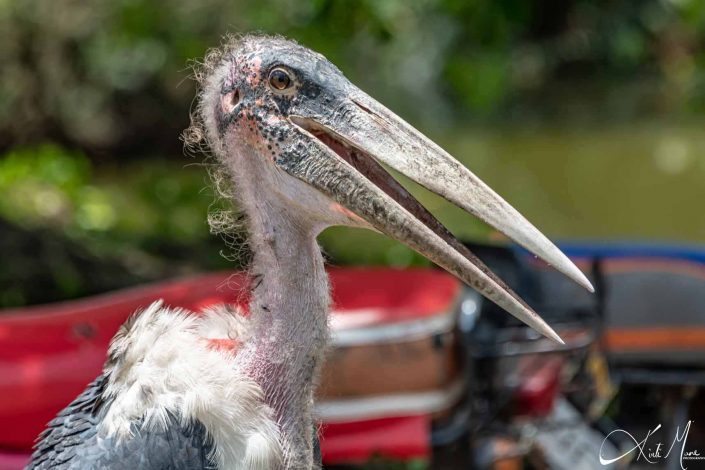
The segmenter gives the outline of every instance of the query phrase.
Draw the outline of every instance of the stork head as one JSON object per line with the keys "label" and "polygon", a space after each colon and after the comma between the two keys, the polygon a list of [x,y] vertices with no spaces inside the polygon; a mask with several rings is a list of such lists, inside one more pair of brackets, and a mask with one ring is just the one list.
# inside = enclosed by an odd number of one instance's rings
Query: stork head
{"label": "stork head", "polygon": [[330,225],[352,225],[374,229],[404,243],[455,275],[516,317],[546,336],[561,341],[555,332],[495,275],[450,234],[431,214],[384,169],[385,164],[485,221],[589,290],[593,288],[580,270],[528,221],[477,177],[445,151],[388,109],[355,86],[326,57],[281,37],[247,36],[231,42],[216,55],[204,84],[199,107],[199,114],[209,145],[233,175],[257,181],[258,191],[267,195],[268,205],[279,204],[298,218],[315,222],[320,229]]}

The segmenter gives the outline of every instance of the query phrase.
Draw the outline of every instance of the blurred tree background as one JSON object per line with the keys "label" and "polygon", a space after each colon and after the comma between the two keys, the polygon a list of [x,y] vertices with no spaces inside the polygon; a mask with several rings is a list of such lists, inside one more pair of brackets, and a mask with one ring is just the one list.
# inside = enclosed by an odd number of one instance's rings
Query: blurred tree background
{"label": "blurred tree background", "polygon": [[[178,135],[188,124],[188,112],[195,92],[188,60],[198,59],[226,33],[256,31],[283,34],[323,53],[343,70],[350,79],[442,144],[552,237],[666,238],[681,241],[702,241],[705,235],[705,217],[698,217],[697,205],[705,198],[705,138],[702,115],[705,110],[705,2],[698,0],[258,0],[93,0],[0,0],[0,255],[0,308],[80,296],[185,273],[236,266],[222,240],[208,232],[207,212],[218,213],[225,204],[214,199],[202,161],[184,155]],[[380,263],[402,266],[424,262],[409,250],[373,234],[335,228],[321,239],[333,262],[347,264]],[[416,187],[416,195],[459,235],[466,237],[490,237],[489,229]]]}

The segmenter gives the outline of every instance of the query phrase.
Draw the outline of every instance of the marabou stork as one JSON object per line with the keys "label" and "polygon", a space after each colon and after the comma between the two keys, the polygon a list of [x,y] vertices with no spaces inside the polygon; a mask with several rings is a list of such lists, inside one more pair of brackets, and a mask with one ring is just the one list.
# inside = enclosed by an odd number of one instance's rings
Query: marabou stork
{"label": "marabou stork", "polygon": [[224,46],[208,55],[198,77],[202,88],[189,139],[204,141],[235,182],[237,202],[245,213],[253,257],[252,271],[261,275],[252,289],[249,318],[225,309],[196,315],[154,304],[127,321],[113,339],[103,372],[83,393],[54,419],[40,436],[29,468],[112,469],[312,469],[321,465],[316,453],[317,438],[312,416],[313,393],[328,340],[329,285],[316,235],[331,225],[362,227],[382,232],[421,253],[548,338],[561,341],[555,332],[383,169],[385,164],[490,224],[589,290],[590,282],[546,237],[458,161],[378,102],[353,85],[323,56],[284,38],[252,35],[228,40]]}

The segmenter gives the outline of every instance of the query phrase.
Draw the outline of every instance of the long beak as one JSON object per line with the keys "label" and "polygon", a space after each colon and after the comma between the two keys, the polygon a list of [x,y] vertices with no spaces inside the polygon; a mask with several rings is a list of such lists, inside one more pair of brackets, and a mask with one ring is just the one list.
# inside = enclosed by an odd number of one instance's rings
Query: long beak
{"label": "long beak", "polygon": [[316,188],[369,223],[372,227],[404,243],[455,275],[482,294],[545,336],[562,343],[558,335],[522,300],[500,279],[463,245],[407,191],[383,169],[380,163],[386,164],[490,224],[592,292],[591,284],[579,269],[555,246],[511,206],[455,159],[407,123],[366,94],[354,88],[343,111],[331,117],[288,116],[310,142],[305,152],[290,153],[277,159],[276,163],[284,170]]}

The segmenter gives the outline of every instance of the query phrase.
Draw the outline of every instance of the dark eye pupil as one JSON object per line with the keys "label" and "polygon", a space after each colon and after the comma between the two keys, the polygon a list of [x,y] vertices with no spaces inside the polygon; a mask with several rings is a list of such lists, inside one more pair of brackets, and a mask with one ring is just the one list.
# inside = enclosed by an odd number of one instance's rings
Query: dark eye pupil
{"label": "dark eye pupil", "polygon": [[273,70],[270,76],[270,82],[273,87],[279,90],[282,90],[288,88],[290,84],[290,79],[287,73],[282,70]]}

